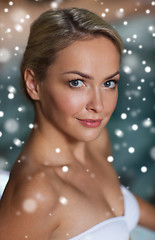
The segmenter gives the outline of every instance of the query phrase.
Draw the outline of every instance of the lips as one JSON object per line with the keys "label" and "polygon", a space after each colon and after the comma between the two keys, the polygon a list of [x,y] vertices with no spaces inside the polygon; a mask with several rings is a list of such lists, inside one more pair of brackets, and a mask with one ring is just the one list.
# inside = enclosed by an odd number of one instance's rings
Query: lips
{"label": "lips", "polygon": [[78,119],[79,122],[84,126],[92,128],[99,127],[102,121],[102,119]]}

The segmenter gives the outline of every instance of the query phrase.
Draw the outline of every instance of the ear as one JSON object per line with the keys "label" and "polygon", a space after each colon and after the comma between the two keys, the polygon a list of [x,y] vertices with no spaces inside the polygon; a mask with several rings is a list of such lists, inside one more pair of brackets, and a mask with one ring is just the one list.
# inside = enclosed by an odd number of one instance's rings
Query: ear
{"label": "ear", "polygon": [[24,73],[25,85],[26,83],[26,89],[30,97],[34,100],[38,100],[40,99],[39,94],[39,85],[36,80],[35,78],[35,74],[34,74],[33,70],[32,70],[28,68],[27,68]]}

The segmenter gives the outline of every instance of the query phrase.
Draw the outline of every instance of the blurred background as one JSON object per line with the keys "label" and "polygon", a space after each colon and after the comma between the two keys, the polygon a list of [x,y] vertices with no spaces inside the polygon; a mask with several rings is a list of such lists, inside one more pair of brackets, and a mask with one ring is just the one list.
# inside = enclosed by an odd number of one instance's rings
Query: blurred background
{"label": "blurred background", "polygon": [[117,172],[121,182],[131,190],[143,198],[155,204],[155,127],[154,123],[155,117],[155,67],[154,63],[155,57],[155,1],[147,0],[85,0],[17,0],[12,1],[0,0],[0,174],[0,186],[1,192],[8,178],[9,172],[24,144],[33,126],[33,109],[31,105],[25,98],[20,88],[20,63],[26,44],[29,32],[30,23],[44,11],[50,9],[73,7],[79,7],[88,9],[96,13],[114,26],[123,39],[124,47],[121,69],[121,77],[119,85],[119,97],[116,109],[107,127],[109,131],[113,148],[113,164]]}

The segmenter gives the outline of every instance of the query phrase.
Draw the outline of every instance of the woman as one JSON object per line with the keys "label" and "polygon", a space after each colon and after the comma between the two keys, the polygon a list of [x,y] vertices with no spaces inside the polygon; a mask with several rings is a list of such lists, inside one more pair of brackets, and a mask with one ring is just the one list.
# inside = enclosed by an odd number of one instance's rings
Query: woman
{"label": "woman", "polygon": [[34,105],[35,113],[34,128],[24,148],[11,171],[10,178],[0,204],[0,238],[4,240],[16,239],[45,240],[81,239],[110,240],[114,239],[129,240],[129,233],[138,223],[151,229],[155,229],[155,211],[153,206],[134,196],[118,182],[118,178],[107,158],[110,154],[110,145],[105,127],[116,106],[118,91],[119,72],[122,46],[120,37],[112,27],[95,14],[83,9],[73,8],[45,12],[33,23],[21,67],[25,92]]}

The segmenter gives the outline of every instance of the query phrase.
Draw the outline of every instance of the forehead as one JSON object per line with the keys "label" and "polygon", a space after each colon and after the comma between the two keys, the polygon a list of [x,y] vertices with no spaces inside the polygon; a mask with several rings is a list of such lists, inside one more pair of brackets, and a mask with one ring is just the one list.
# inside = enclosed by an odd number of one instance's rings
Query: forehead
{"label": "forehead", "polygon": [[58,69],[61,71],[65,71],[78,70],[90,73],[90,72],[94,72],[95,74],[95,70],[99,71],[99,69],[107,71],[107,75],[111,70],[112,72],[119,69],[120,59],[120,55],[117,49],[117,48],[111,40],[105,37],[98,37],[92,39],[76,41],[69,46],[58,52],[57,55],[56,61],[53,65],[54,69]]}

